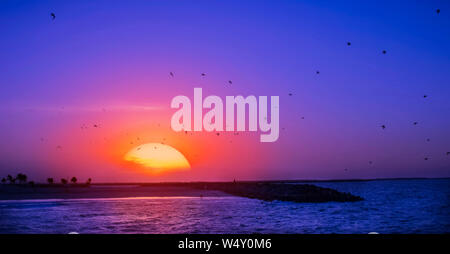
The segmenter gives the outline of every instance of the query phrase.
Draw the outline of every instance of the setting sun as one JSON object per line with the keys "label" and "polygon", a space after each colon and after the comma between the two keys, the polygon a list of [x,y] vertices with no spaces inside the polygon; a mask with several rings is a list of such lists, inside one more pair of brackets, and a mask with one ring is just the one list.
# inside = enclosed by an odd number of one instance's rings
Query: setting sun
{"label": "setting sun", "polygon": [[185,170],[190,168],[190,165],[184,155],[174,148],[170,146],[164,144],[158,143],[147,143],[134,148],[127,153],[124,157],[125,160],[139,165],[143,167],[151,169],[150,173],[156,173],[168,171],[181,170]]}

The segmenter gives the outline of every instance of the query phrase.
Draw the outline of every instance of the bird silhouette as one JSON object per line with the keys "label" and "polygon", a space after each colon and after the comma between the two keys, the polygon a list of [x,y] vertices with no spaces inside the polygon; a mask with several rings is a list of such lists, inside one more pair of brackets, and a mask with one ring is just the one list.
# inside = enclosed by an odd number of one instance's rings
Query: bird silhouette
{"label": "bird silhouette", "polygon": [[428,160],[430,158],[426,157],[425,156],[424,160]]}
{"label": "bird silhouette", "polygon": [[449,154],[450,156],[450,152],[446,152],[447,157]]}
{"label": "bird silhouette", "polygon": [[414,122],[413,125],[417,125],[418,123],[419,122]]}
{"label": "bird silhouette", "polygon": [[347,42],[347,46],[351,46],[351,42]]}
{"label": "bird silhouette", "polygon": [[172,72],[169,73],[171,77],[174,77],[174,73]]}
{"label": "bird silhouette", "polygon": [[51,15],[53,21],[54,19],[55,21],[56,15],[54,13],[49,14]]}
{"label": "bird silhouette", "polygon": [[385,125],[381,125],[381,128],[384,129],[387,127]]}
{"label": "bird silhouette", "polygon": [[427,138],[426,141],[429,142],[430,140],[430,138]]}
{"label": "bird silhouette", "polygon": [[306,119],[303,117],[301,117],[301,119]]}
{"label": "bird silhouette", "polygon": [[429,96],[425,95],[424,94],[423,98],[427,98]]}
{"label": "bird silhouette", "polygon": [[216,133],[217,136],[221,135],[219,134],[221,133]]}
{"label": "bird silhouette", "polygon": [[287,95],[291,96],[294,94],[290,93]]}
{"label": "bird silhouette", "polygon": [[388,52],[385,50],[383,50],[382,53],[385,54]]}
{"label": "bird silhouette", "polygon": [[203,77],[207,75],[205,73],[201,73],[201,77],[202,75]]}
{"label": "bird silhouette", "polygon": [[320,71],[316,71],[316,74],[320,74]]}
{"label": "bird silhouette", "polygon": [[437,9],[436,12],[438,15],[440,13],[440,9]]}
{"label": "bird silhouette", "polygon": [[369,161],[370,166],[373,162],[371,161]]}

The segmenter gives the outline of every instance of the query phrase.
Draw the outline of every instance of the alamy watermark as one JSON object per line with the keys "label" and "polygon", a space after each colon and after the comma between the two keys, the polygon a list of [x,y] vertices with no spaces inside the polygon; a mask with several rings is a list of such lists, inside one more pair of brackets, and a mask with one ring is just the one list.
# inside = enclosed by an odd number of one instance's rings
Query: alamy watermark
{"label": "alamy watermark", "polygon": [[[171,126],[174,131],[206,131],[210,132],[215,131],[226,131],[230,132],[239,131],[258,131],[258,127],[262,133],[260,137],[260,142],[274,142],[278,140],[279,134],[279,96],[270,96],[270,118],[268,115],[268,96],[257,96],[250,95],[245,98],[242,96],[226,96],[225,101],[225,121],[224,118],[224,103],[220,97],[213,95],[208,96],[203,99],[202,94],[202,88],[194,88],[194,94],[193,107],[192,109],[191,101],[188,96],[181,95],[174,97],[171,102],[171,108],[180,109],[174,113],[171,120]],[[246,108],[248,105],[248,130],[246,127]],[[207,113],[203,115],[203,109],[210,109]],[[191,115],[193,110],[193,127]],[[237,108],[237,114],[234,113]]]}

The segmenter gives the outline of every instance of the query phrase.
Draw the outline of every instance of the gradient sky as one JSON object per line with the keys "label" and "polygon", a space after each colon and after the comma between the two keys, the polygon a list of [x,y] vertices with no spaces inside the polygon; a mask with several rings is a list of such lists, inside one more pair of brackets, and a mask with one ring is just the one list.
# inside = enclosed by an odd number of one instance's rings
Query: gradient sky
{"label": "gradient sky", "polygon": [[[332,179],[394,177],[450,177],[450,121],[450,2],[444,1],[124,1],[2,1],[0,6],[0,175],[26,173],[34,181],[43,181],[48,177],[58,178],[76,176],[81,180],[92,177],[94,182],[129,181],[252,180],[265,179]],[[259,143],[259,133],[223,133],[219,136],[206,132],[187,134],[173,132],[170,127],[170,119],[175,110],[170,109],[170,100],[177,95],[186,95],[193,99],[193,87],[203,87],[203,95],[257,95],[280,95],[280,139],[274,143]],[[130,168],[123,164],[123,155],[137,145],[150,142],[165,142],[182,152],[193,166],[190,171],[152,175]],[[54,21],[50,17],[51,11],[57,15]]]}

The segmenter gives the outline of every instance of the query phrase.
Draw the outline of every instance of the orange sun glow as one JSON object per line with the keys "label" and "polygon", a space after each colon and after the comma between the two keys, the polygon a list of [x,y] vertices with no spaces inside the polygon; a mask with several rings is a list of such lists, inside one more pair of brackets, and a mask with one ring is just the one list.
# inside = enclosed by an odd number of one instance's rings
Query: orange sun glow
{"label": "orange sun glow", "polygon": [[155,173],[171,171],[185,170],[190,169],[190,165],[184,155],[174,148],[170,146],[164,144],[158,143],[146,143],[148,144],[143,144],[136,147],[131,150],[124,156],[124,160],[135,163],[145,168],[151,169],[150,173]]}

